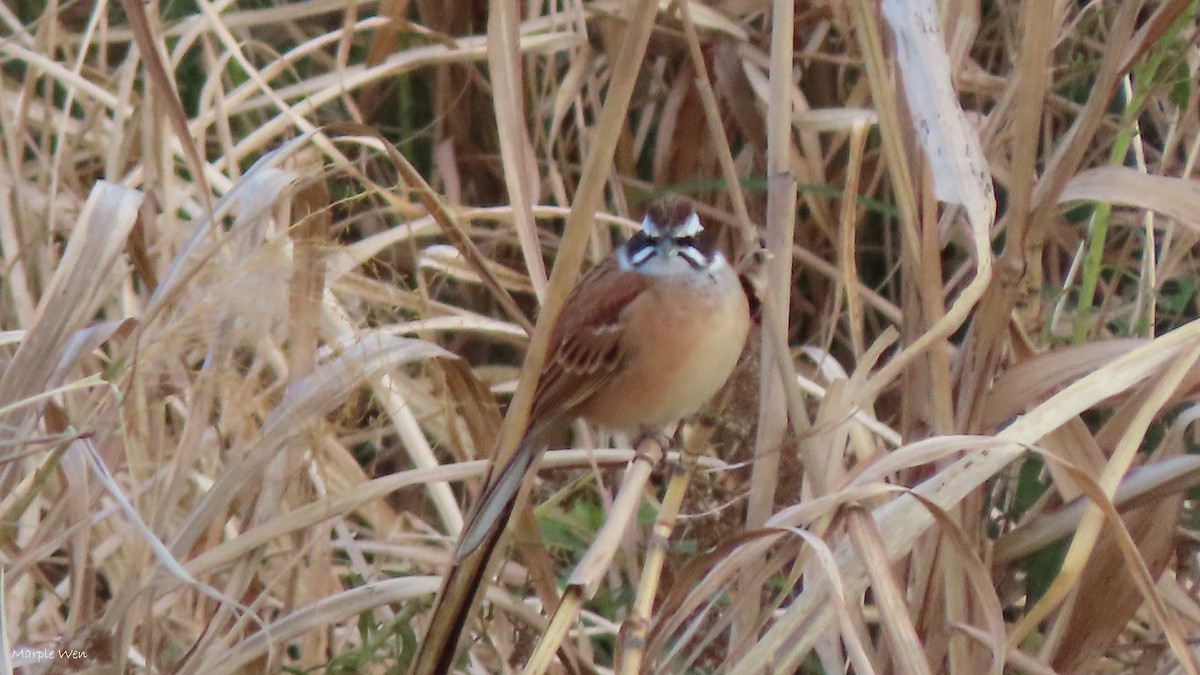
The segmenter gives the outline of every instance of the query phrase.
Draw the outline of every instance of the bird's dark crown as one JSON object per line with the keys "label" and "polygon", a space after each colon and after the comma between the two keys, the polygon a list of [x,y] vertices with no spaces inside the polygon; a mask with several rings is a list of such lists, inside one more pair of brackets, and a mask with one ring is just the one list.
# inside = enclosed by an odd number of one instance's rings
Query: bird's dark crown
{"label": "bird's dark crown", "polygon": [[[699,223],[692,220],[695,211],[691,201],[684,197],[674,194],[666,194],[656,199],[648,206],[644,223],[644,228],[657,230],[653,233],[662,236],[674,236],[678,231],[691,223]],[[682,234],[693,236],[699,232],[688,232]]]}

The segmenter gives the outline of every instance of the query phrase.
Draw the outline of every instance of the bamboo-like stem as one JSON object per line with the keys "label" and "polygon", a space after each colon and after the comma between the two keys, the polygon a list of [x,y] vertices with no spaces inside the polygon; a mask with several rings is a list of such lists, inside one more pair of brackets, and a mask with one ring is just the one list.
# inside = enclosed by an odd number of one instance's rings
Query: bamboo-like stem
{"label": "bamboo-like stem", "polygon": [[[796,199],[796,179],[791,166],[792,138],[792,57],[794,42],[794,3],[787,0],[773,0],[771,17],[772,21],[767,152],[768,193],[766,247],[776,255],[768,262],[768,289],[763,303],[764,323],[758,421],[746,522],[747,529],[757,529],[765,523],[773,510],[780,463],[780,451],[787,423],[784,388],[793,385],[781,381],[777,374],[783,362],[791,359],[787,351],[778,347],[787,344],[787,318],[790,301],[792,249],[794,234]],[[731,644],[736,645],[753,634],[758,623],[759,605],[755,602],[746,602],[734,623]]]}
{"label": "bamboo-like stem", "polygon": [[704,443],[691,443],[694,450],[681,452],[680,462],[674,465],[671,479],[654,523],[645,561],[632,607],[622,630],[619,653],[621,657],[619,672],[623,675],[635,675],[643,671],[642,663],[645,657],[646,637],[656,596],[666,559],[670,538],[676,524],[680,508],[696,463],[697,451]]}
{"label": "bamboo-like stem", "polygon": [[594,595],[620,545],[621,538],[635,517],[646,487],[654,468],[661,462],[664,452],[663,446],[652,437],[638,443],[637,453],[624,478],[604,523],[593,542],[570,576],[562,599],[552,616],[550,625],[543,634],[523,672],[527,675],[538,675],[546,671],[570,627],[574,622],[584,601]]}

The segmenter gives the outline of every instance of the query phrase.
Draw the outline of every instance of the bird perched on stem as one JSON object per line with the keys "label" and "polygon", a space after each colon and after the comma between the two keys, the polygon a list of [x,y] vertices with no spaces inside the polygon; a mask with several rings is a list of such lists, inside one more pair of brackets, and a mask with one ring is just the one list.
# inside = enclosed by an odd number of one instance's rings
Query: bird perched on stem
{"label": "bird perched on stem", "polygon": [[559,437],[573,420],[580,417],[611,430],[660,429],[695,412],[723,385],[735,366],[750,327],[752,302],[747,286],[704,229],[690,201],[670,194],[653,202],[647,210],[640,232],[583,276],[568,297],[552,329],[547,359],[538,383],[525,433],[512,458],[498,470],[494,468],[464,527],[454,552],[454,565],[446,575],[432,622],[416,664],[419,674],[447,672],[452,664],[457,641],[484,580],[488,565],[528,475],[549,442]]}

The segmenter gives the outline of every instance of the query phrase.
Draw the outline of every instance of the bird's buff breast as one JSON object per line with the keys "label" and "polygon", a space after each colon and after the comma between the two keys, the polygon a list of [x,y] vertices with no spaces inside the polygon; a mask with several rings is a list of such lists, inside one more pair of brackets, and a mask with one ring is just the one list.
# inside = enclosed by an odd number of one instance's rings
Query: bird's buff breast
{"label": "bird's buff breast", "polygon": [[749,327],[749,312],[745,296],[732,270],[724,269],[727,274],[707,276],[689,281],[664,280],[643,297],[644,301],[631,308],[627,325],[637,329],[627,334],[631,348],[626,367],[581,408],[582,416],[597,424],[611,429],[632,430],[641,427],[660,427],[692,414],[713,396],[730,375],[742,350]]}

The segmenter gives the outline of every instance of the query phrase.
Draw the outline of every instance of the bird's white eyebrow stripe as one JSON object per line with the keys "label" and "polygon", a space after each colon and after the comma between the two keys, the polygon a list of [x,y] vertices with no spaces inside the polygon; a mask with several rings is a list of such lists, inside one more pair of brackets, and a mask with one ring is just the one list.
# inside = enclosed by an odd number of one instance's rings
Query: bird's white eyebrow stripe
{"label": "bird's white eyebrow stripe", "polygon": [[674,237],[686,237],[698,235],[703,229],[702,225],[697,214],[693,211],[679,228],[677,228],[673,234]]}
{"label": "bird's white eyebrow stripe", "polygon": [[[693,211],[688,216],[681,225],[672,232],[671,236],[678,238],[698,235],[704,228],[697,214]],[[651,218],[650,214],[646,214],[641,223],[642,230],[649,236],[654,237],[659,237],[663,236],[660,225]]]}
{"label": "bird's white eyebrow stripe", "polygon": [[650,217],[649,213],[647,213],[642,220],[641,225],[642,230],[648,235],[654,237],[661,236],[661,233],[656,222]]}

